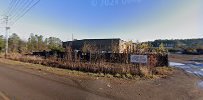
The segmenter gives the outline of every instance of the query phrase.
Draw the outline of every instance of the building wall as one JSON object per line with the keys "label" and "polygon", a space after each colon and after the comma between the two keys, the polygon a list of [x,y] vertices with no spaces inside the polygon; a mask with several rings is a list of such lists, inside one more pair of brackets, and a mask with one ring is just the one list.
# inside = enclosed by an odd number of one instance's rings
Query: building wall
{"label": "building wall", "polygon": [[120,40],[119,47],[119,53],[123,53],[125,51],[126,47],[126,42],[122,40]]}
{"label": "building wall", "polygon": [[107,52],[122,53],[123,51],[123,49],[124,41],[120,39],[85,39],[83,40],[79,40],[71,41],[63,42],[63,47],[66,48],[66,47],[70,47],[74,50],[82,50],[83,46],[86,44],[88,44],[96,46],[96,47],[99,53],[100,52]]}

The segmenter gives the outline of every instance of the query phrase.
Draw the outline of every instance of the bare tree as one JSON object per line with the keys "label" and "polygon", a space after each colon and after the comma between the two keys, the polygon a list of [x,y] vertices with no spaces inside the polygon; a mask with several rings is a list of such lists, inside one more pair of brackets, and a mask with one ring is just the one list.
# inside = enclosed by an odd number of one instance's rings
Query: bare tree
{"label": "bare tree", "polygon": [[73,50],[72,50],[71,46],[67,46],[65,49],[66,56],[66,60],[71,61],[72,61],[72,54]]}
{"label": "bare tree", "polygon": [[92,43],[93,44],[88,43],[84,43],[83,48],[82,46],[82,51],[88,53],[88,52],[91,53],[96,53],[98,49],[97,48],[96,44]]}
{"label": "bare tree", "polygon": [[119,53],[119,44],[116,42],[112,42],[111,44],[111,48],[110,46],[112,53]]}

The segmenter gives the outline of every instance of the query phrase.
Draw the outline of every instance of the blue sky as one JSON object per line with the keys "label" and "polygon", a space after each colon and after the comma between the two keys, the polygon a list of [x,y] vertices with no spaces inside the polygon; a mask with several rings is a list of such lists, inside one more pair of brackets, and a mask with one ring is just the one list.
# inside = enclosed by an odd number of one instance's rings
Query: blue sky
{"label": "blue sky", "polygon": [[[73,34],[75,38],[79,39],[88,38],[120,38],[126,40],[134,40],[145,41],[157,39],[166,39],[189,38],[201,38],[203,35],[203,0],[41,0],[39,4],[36,6],[13,26],[11,28],[11,33],[16,32],[21,38],[25,39],[29,37],[30,33],[35,33],[46,37],[53,36],[61,38],[64,41],[71,40]],[[0,15],[2,15],[4,10],[7,10],[10,0],[0,0]],[[1,34],[5,34],[4,33],[3,29],[0,29]]]}

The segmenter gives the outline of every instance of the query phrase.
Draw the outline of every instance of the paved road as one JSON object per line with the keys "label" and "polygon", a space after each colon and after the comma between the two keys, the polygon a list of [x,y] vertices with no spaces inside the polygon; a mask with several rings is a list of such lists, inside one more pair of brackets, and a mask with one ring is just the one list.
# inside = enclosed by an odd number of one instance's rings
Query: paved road
{"label": "paved road", "polygon": [[46,74],[47,75],[42,75],[42,72],[32,71],[20,70],[16,68],[12,65],[5,65],[0,63],[0,100],[50,100],[90,100],[107,99],[105,95],[103,95],[96,93],[97,92],[87,90],[79,86],[78,87],[78,83],[71,80],[66,79],[66,81],[65,81],[61,78],[59,76]]}

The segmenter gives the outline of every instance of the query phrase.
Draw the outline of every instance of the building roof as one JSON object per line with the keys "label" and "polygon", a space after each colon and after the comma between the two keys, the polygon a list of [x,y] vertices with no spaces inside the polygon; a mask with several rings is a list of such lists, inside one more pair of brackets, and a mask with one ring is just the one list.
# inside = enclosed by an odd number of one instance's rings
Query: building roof
{"label": "building roof", "polygon": [[[96,40],[122,40],[119,38],[107,38],[105,39],[87,39],[75,40],[72,41],[83,41]],[[65,41],[68,42],[73,42],[71,41]]]}

